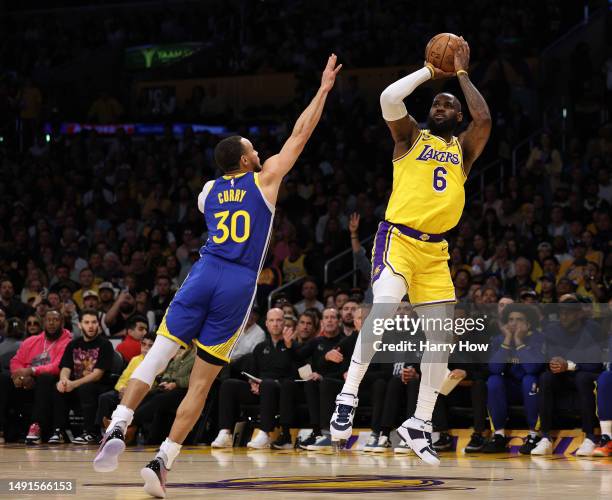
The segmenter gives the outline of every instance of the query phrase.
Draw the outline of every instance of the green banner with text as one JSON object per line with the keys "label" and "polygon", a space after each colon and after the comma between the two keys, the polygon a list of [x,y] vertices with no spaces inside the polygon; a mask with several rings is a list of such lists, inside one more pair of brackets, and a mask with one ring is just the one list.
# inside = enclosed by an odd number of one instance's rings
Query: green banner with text
{"label": "green banner with text", "polygon": [[140,46],[127,48],[125,51],[125,64],[127,69],[132,70],[139,70],[155,68],[174,63],[191,56],[203,48],[203,43],[179,43],[175,44],[164,44]]}

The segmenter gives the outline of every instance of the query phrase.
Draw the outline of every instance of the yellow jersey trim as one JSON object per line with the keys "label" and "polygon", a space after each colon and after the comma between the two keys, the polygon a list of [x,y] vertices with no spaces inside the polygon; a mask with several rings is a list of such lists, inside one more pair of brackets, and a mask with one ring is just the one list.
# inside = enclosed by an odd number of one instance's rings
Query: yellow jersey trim
{"label": "yellow jersey trim", "polygon": [[407,151],[407,152],[402,155],[398,157],[393,159],[392,162],[395,162],[400,160],[407,156],[415,147],[423,134],[423,130],[420,130],[418,135],[412,145]]}
{"label": "yellow jersey trim", "polygon": [[224,179],[229,180],[233,178],[238,178],[243,176],[247,174],[249,172],[244,172],[242,173],[222,176],[223,178]]}
{"label": "yellow jersey trim", "polygon": [[463,150],[458,137],[456,137],[456,143],[460,153],[461,163],[461,169],[466,180],[468,176],[468,175],[465,170],[463,158],[464,158],[463,154]]}
{"label": "yellow jersey trim", "polygon": [[185,342],[173,335],[166,331],[159,331],[158,330],[157,335],[163,336],[173,341],[186,349],[190,348],[189,347]]}
{"label": "yellow jersey trim", "polygon": [[261,189],[259,177],[259,173],[257,172],[258,173],[254,173],[254,181],[256,185],[259,189]]}
{"label": "yellow jersey trim", "polygon": [[166,317],[168,312],[168,308],[165,313],[161,323],[157,331],[157,335],[161,335],[170,339],[187,349],[189,347],[187,343],[175,336],[171,334],[167,326]]}
{"label": "yellow jersey trim", "polygon": [[219,359],[225,362],[229,362],[230,360],[228,357],[221,355],[213,350],[209,347],[205,346],[202,344],[196,339],[194,339],[194,344],[195,342],[196,346],[215,358]]}

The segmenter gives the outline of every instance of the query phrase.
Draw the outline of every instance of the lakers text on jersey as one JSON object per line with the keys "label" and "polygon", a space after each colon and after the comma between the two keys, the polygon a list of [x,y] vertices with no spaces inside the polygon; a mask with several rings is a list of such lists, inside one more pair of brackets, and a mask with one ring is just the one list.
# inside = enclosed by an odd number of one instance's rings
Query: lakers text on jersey
{"label": "lakers text on jersey", "polygon": [[462,153],[458,139],[454,136],[449,144],[441,138],[430,134],[428,130],[422,130],[410,150],[393,161],[393,190],[386,209],[385,220],[390,222],[404,225],[425,233],[440,234],[452,229],[459,222],[465,203],[464,185],[466,178],[463,168]]}

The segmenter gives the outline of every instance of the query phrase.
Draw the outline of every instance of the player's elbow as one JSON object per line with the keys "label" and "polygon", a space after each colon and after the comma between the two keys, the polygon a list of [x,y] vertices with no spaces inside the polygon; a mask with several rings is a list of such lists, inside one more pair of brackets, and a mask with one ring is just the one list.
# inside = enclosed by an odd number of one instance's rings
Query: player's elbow
{"label": "player's elbow", "polygon": [[484,110],[480,112],[473,114],[472,118],[477,126],[490,130],[492,126],[492,119],[489,110]]}
{"label": "player's elbow", "polygon": [[390,85],[384,89],[380,96],[380,103],[381,109],[385,110],[385,107],[390,105],[397,104],[398,100]]}

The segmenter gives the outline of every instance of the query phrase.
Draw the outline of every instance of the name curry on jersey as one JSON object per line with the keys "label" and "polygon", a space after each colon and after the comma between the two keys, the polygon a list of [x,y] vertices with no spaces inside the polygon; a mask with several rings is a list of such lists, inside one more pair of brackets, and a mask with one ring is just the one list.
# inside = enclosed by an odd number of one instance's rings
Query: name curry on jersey
{"label": "name curry on jersey", "polygon": [[224,203],[231,202],[242,202],[246,194],[247,193],[245,189],[228,189],[221,192],[217,193],[218,201],[220,205]]}

